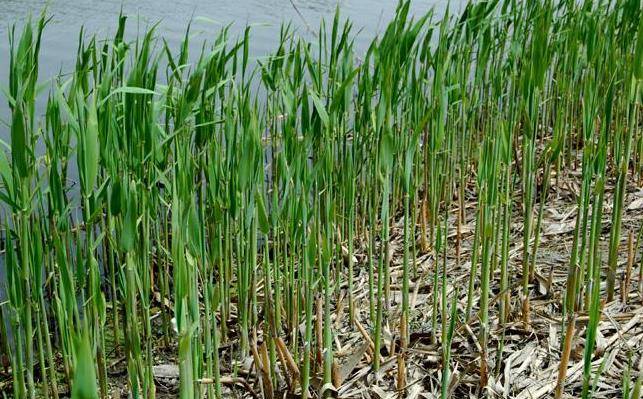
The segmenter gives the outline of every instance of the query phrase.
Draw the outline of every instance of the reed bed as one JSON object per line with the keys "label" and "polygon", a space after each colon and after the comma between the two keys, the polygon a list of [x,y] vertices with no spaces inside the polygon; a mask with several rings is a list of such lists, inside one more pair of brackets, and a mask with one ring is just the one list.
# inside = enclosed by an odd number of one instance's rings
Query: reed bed
{"label": "reed bed", "polygon": [[[26,398],[285,397],[605,397],[640,398],[643,380],[643,283],[641,276],[643,142],[641,110],[643,71],[643,21],[640,1],[492,0],[467,4],[459,14],[409,16],[409,1],[401,1],[393,18],[363,54],[355,51],[353,23],[339,16],[320,25],[313,39],[302,38],[290,25],[284,25],[272,55],[250,59],[251,29],[235,37],[227,26],[191,54],[189,27],[182,45],[174,50],[157,34],[155,26],[133,40],[126,40],[127,17],[119,17],[114,37],[97,39],[80,32],[74,70],[44,84],[38,78],[38,55],[47,17],[10,30],[10,71],[5,94],[11,113],[8,138],[0,152],[1,214],[7,297],[0,305],[1,392],[4,397]],[[46,96],[45,110],[35,105]]]}

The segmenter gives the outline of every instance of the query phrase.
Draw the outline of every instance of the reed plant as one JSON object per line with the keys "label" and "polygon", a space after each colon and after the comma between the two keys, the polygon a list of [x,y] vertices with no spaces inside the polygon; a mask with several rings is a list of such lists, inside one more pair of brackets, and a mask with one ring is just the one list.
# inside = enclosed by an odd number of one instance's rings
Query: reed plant
{"label": "reed plant", "polygon": [[[618,300],[619,276],[624,274],[622,301],[628,300],[638,248],[631,235],[628,252],[622,245],[628,194],[642,175],[641,99],[643,72],[643,22],[640,1],[496,0],[466,3],[459,12],[412,14],[410,1],[401,0],[391,20],[361,53],[356,43],[357,29],[337,11],[331,20],[322,22],[313,37],[302,37],[291,24],[283,24],[273,52],[256,59],[250,52],[253,30],[224,27],[195,51],[189,26],[177,48],[163,40],[156,24],[139,35],[128,35],[127,17],[120,14],[113,37],[97,38],[80,31],[74,69],[46,83],[38,79],[40,42],[49,20],[45,15],[9,32],[9,80],[4,91],[11,117],[0,157],[0,193],[7,300],[0,303],[0,348],[8,353],[14,398],[61,397],[67,386],[73,398],[109,398],[113,360],[124,359],[127,389],[133,398],[157,397],[154,370],[164,347],[177,359],[180,398],[225,397],[224,385],[247,379],[266,398],[287,392],[304,397],[332,397],[342,388],[342,342],[353,333],[366,341],[365,360],[379,378],[396,366],[394,386],[400,396],[409,391],[415,333],[425,328],[441,356],[440,395],[457,397],[456,343],[464,328],[478,343],[477,390],[481,394],[500,378],[507,357],[504,341],[509,328],[538,329],[532,304],[543,271],[542,256],[549,208],[557,206],[561,187],[577,187],[565,283],[546,287],[560,312],[547,317],[560,320],[561,344],[555,393],[590,397],[596,386],[596,339],[605,303]],[[564,385],[579,335],[577,323],[580,315],[588,314],[583,343],[582,388]],[[639,392],[641,383],[623,378],[623,392]],[[421,286],[429,290],[424,304],[417,301]],[[609,218],[609,241],[603,246],[602,234]]]}

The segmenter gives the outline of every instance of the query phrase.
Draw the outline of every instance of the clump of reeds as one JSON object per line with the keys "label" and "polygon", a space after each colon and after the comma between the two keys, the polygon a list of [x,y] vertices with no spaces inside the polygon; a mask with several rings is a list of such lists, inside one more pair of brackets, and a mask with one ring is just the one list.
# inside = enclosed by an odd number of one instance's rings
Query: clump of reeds
{"label": "clump of reeds", "polygon": [[[375,372],[393,355],[397,361],[396,390],[405,393],[418,286],[428,285],[432,311],[426,317],[433,343],[441,346],[441,397],[452,396],[452,340],[462,326],[474,328],[479,344],[479,386],[498,376],[503,357],[502,336],[510,319],[521,319],[524,330],[532,328],[531,301],[550,186],[567,177],[580,186],[566,288],[558,298],[563,310],[557,398],[563,394],[580,311],[589,314],[584,343],[583,398],[591,396],[596,333],[604,302],[614,300],[622,245],[621,229],[625,196],[630,182],[643,177],[643,139],[640,114],[643,73],[643,21],[639,1],[501,1],[469,2],[460,14],[410,16],[408,1],[401,1],[390,23],[362,55],[355,50],[353,24],[336,15],[330,24],[322,23],[313,41],[305,41],[284,25],[274,53],[255,62],[249,56],[251,29],[235,39],[226,27],[197,54],[189,54],[189,28],[178,51],[159,39],[154,27],[132,41],[125,40],[126,16],[120,16],[114,38],[99,40],[80,34],[74,70],[43,87],[38,82],[38,55],[46,17],[10,33],[10,72],[6,95],[11,113],[9,151],[0,151],[7,300],[0,308],[0,347],[9,353],[14,397],[58,398],[66,385],[74,398],[108,397],[110,358],[124,357],[131,397],[155,398],[155,352],[161,345],[174,348],[178,361],[181,398],[222,397],[223,371],[235,373],[249,356],[263,396],[271,399],[280,388],[305,397],[335,395],[343,382],[335,352],[338,330],[359,331],[367,344],[365,353]],[[608,181],[615,181],[607,256],[600,243]],[[471,252],[462,251],[463,228],[469,218],[475,225]],[[433,255],[432,275],[417,273],[418,257]],[[469,266],[469,281],[455,279],[450,268]],[[628,291],[639,239],[630,248]],[[42,118],[36,106],[38,96],[48,96]],[[510,260],[514,245],[522,245],[519,264]],[[489,355],[492,336],[499,337],[495,360]],[[474,215],[467,214],[467,199],[474,197]],[[401,255],[401,272],[394,271],[393,260]],[[386,333],[400,346],[386,347]],[[221,345],[231,346],[224,363]],[[640,377],[632,390],[640,391]]]}

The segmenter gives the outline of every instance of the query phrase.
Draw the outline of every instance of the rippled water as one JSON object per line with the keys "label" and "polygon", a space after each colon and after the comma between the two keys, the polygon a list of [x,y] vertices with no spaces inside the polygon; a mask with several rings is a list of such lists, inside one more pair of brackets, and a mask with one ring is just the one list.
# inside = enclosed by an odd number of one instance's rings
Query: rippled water
{"label": "rippled water", "polygon": [[[129,18],[126,32],[130,38],[154,24],[159,23],[158,32],[175,50],[183,38],[188,24],[192,20],[192,48],[197,52],[204,40],[212,40],[223,26],[230,24],[232,36],[240,35],[247,24],[252,26],[250,55],[257,58],[266,55],[275,49],[282,23],[290,21],[299,34],[310,37],[309,28],[316,31],[322,18],[331,20],[338,5],[342,16],[351,19],[356,37],[356,48],[358,52],[365,51],[372,38],[381,31],[392,18],[397,4],[397,0],[178,0],[171,1],[163,0],[0,0],[0,87],[6,87],[8,79],[8,31],[14,23],[19,27],[32,15],[35,19],[45,8],[52,19],[45,30],[40,57],[40,81],[46,81],[60,72],[69,72],[74,65],[79,32],[84,26],[85,36],[95,34],[99,37],[112,37],[117,25],[117,18],[121,9]],[[422,15],[433,7],[437,15],[442,15],[449,0],[412,0],[411,11],[414,15]],[[0,94],[0,138],[6,138],[8,131],[6,121],[9,113],[6,99]],[[452,9],[459,9],[466,0],[450,0]]]}
{"label": "rippled water", "polygon": [[[61,70],[67,70],[73,64],[79,31],[83,25],[88,34],[97,34],[104,37],[114,32],[120,10],[130,17],[128,28],[130,34],[136,34],[137,24],[142,30],[159,21],[159,34],[166,38],[171,45],[175,45],[182,39],[188,23],[192,20],[197,43],[214,36],[222,26],[232,23],[232,33],[240,33],[247,24],[252,25],[252,54],[256,56],[265,55],[274,49],[282,21],[290,21],[303,36],[307,33],[307,25],[316,30],[322,18],[331,19],[337,5],[341,9],[341,15],[352,20],[357,33],[356,48],[363,51],[375,34],[379,33],[394,14],[397,0],[217,0],[202,1],[192,0],[159,1],[152,0],[0,0],[0,75],[6,84],[8,56],[7,29],[14,23],[21,24],[31,15],[37,16],[45,7],[53,18],[46,30],[41,53],[41,77],[48,78]],[[444,0],[413,0],[412,12],[417,15],[422,14],[432,7],[441,15],[448,2]],[[451,0],[452,6],[461,4],[461,0]]]}
{"label": "rippled water", "polygon": [[[290,21],[299,34],[310,37],[309,29],[316,30],[322,18],[331,20],[338,5],[342,16],[351,20],[356,34],[356,51],[363,52],[374,36],[381,32],[394,15],[398,0],[175,0],[0,0],[0,88],[8,85],[8,31],[14,23],[19,27],[32,15],[36,18],[45,7],[52,19],[45,30],[40,57],[40,81],[46,81],[60,72],[69,72],[74,64],[79,32],[83,26],[86,36],[95,34],[99,37],[110,37],[116,29],[118,16],[121,10],[129,17],[127,32],[129,37],[135,37],[138,30],[142,31],[158,22],[158,35],[164,37],[173,48],[177,48],[185,33],[188,23],[192,20],[192,46],[196,51],[204,40],[212,40],[223,26],[230,24],[232,36],[242,33],[246,25],[252,25],[250,50],[253,57],[261,57],[273,51],[277,44],[281,23]],[[422,15],[433,7],[437,15],[442,15],[449,1],[445,0],[413,0],[411,10],[414,15]],[[6,99],[0,94],[0,138],[8,142],[8,127],[6,123],[9,113]],[[0,256],[0,303],[3,298],[4,259]],[[458,10],[465,0],[450,0],[452,9]],[[38,108],[42,109],[46,98],[44,94],[39,100]]]}

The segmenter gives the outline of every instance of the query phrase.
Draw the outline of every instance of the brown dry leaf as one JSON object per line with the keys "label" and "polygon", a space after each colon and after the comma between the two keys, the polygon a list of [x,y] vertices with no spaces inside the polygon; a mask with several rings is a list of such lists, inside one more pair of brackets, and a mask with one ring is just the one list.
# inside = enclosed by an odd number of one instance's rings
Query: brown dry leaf
{"label": "brown dry leaf", "polygon": [[342,384],[355,368],[357,366],[369,347],[369,342],[364,342],[361,346],[348,356],[345,362],[340,365],[339,382],[339,387]]}

